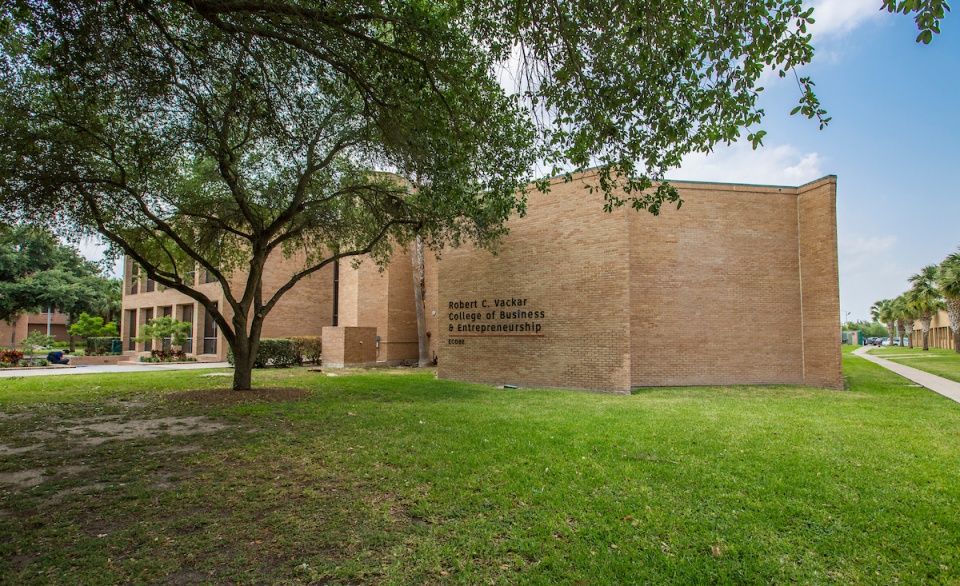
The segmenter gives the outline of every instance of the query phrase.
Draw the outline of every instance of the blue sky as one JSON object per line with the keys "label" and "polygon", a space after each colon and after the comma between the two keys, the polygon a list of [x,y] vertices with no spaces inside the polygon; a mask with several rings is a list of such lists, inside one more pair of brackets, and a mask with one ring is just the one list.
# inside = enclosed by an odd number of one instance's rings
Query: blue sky
{"label": "blue sky", "polygon": [[874,301],[899,295],[909,287],[907,279],[925,265],[939,262],[960,245],[960,232],[954,223],[960,212],[960,98],[960,30],[953,14],[942,23],[943,33],[927,46],[915,43],[917,32],[912,18],[878,12],[882,0],[822,0],[814,3],[816,58],[801,74],[813,77],[820,100],[833,119],[824,131],[806,118],[788,116],[800,96],[794,79],[770,78],[761,103],[768,115],[762,127],[768,131],[764,147],[757,151],[741,144],[719,149],[709,157],[689,156],[682,167],[668,175],[675,179],[799,185],[831,173],[838,176],[838,224],[841,316],[850,311],[849,320],[869,319],[869,309]]}
{"label": "blue sky", "polygon": [[[953,223],[960,212],[960,108],[960,30],[952,14],[943,22],[943,33],[926,46],[915,43],[917,32],[912,18],[878,11],[882,0],[818,0],[812,3],[817,21],[813,35],[817,53],[813,63],[799,74],[814,77],[819,98],[834,120],[821,132],[817,124],[804,118],[788,116],[800,96],[794,79],[770,76],[761,103],[768,115],[762,127],[768,131],[764,147],[754,152],[747,143],[719,149],[710,156],[689,156],[682,167],[669,174],[672,179],[799,185],[829,174],[838,175],[838,221],[841,315],[854,319],[869,319],[869,308],[875,300],[897,296],[908,288],[907,278],[926,264],[937,263],[960,245],[960,232]],[[91,243],[81,247],[90,258],[99,258],[98,247]]]}

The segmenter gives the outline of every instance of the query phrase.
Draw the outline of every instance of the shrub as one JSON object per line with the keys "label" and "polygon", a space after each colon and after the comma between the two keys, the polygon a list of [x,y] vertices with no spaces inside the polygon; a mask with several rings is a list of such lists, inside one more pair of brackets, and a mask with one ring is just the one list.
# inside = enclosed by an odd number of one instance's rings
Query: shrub
{"label": "shrub", "polygon": [[23,360],[24,354],[22,351],[16,350],[2,350],[0,353],[0,363],[7,365],[17,365]]}
{"label": "shrub", "polygon": [[87,339],[87,354],[93,354],[102,355],[110,352],[114,340],[118,341],[121,339],[117,337],[91,337]]}
{"label": "shrub", "polygon": [[49,366],[50,363],[45,359],[37,359],[34,365],[37,366]]}
{"label": "shrub", "polygon": [[70,326],[69,331],[71,335],[84,338],[99,337],[115,337],[119,334],[117,326],[114,322],[110,322],[104,323],[103,317],[92,317],[85,312],[82,312],[75,323]]}
{"label": "shrub", "polygon": [[140,335],[133,339],[138,342],[144,342],[155,341],[158,346],[163,344],[164,339],[169,339],[172,346],[181,347],[186,343],[192,330],[192,324],[189,322],[182,322],[169,316],[150,319],[148,322],[140,327]]}
{"label": "shrub", "polygon": [[314,336],[290,337],[293,342],[295,352],[298,358],[297,364],[302,365],[304,361],[311,362],[315,364],[320,364],[322,353],[322,338]]}
{"label": "shrub", "polygon": [[[292,339],[282,338],[264,338],[260,340],[259,349],[254,364],[254,368],[263,368],[267,366],[284,367],[299,363],[298,357],[300,355]],[[230,364],[235,365],[234,357],[231,349],[227,355],[227,359]]]}
{"label": "shrub", "polygon": [[31,361],[34,359],[36,351],[38,347],[46,348],[52,345],[55,337],[44,334],[38,330],[30,331],[26,338],[20,341],[20,343],[30,354]]}
{"label": "shrub", "polygon": [[156,349],[151,351],[150,362],[183,362],[189,360],[186,353],[182,350],[168,349]]}

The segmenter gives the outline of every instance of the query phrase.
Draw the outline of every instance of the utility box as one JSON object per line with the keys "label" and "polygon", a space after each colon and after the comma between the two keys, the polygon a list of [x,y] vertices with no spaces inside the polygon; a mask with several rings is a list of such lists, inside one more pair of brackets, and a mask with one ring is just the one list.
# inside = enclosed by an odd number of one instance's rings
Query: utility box
{"label": "utility box", "polygon": [[377,327],[337,327],[329,326],[322,329],[322,363],[324,367],[372,366],[377,364]]}

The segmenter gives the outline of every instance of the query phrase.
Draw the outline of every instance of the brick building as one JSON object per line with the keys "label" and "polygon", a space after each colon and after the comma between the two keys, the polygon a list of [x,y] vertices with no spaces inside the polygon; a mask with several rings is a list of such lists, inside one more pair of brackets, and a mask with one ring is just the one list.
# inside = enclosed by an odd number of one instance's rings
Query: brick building
{"label": "brick building", "polygon": [[57,341],[67,341],[69,337],[67,322],[67,316],[56,311],[48,313],[23,314],[9,324],[0,319],[0,347],[7,347],[14,348],[33,331],[38,331],[45,335],[49,333]]}
{"label": "brick building", "polygon": [[[942,310],[933,315],[931,322],[931,326],[928,335],[928,346],[931,348],[954,349],[953,333],[950,324],[949,316],[947,311]],[[923,335],[922,326],[919,320],[915,320],[914,331],[907,334],[912,336],[913,345],[917,347],[922,347],[923,341]]]}
{"label": "brick building", "polygon": [[510,232],[497,256],[468,248],[447,251],[439,264],[440,332],[439,377],[492,383],[626,392],[637,386],[788,384],[842,388],[835,200],[836,177],[827,177],[800,187],[781,187],[674,182],[685,202],[680,209],[665,209],[659,217],[626,209],[604,213],[602,195],[588,193],[581,181],[554,181],[550,194],[531,193],[527,216],[510,221]]}
{"label": "brick building", "polygon": [[[835,201],[837,178],[830,176],[800,187],[787,187],[674,182],[685,202],[680,210],[667,209],[658,217],[625,209],[604,213],[602,196],[588,192],[582,175],[571,182],[554,181],[549,194],[531,193],[527,216],[510,220],[510,232],[496,255],[469,247],[446,251],[439,262],[428,252],[425,265],[425,304],[431,356],[438,357],[440,378],[480,382],[621,392],[644,386],[762,384],[793,384],[838,388],[842,387]],[[408,252],[396,254],[385,272],[369,262],[329,267],[295,287],[267,319],[264,336],[324,334],[324,359],[328,364],[390,362],[417,358],[417,340],[411,258]],[[173,291],[131,291],[132,267],[128,265],[124,300],[125,332],[166,311],[184,320],[178,308],[189,305],[196,324],[204,324],[203,310]],[[222,358],[225,351],[213,328],[197,327],[193,347],[201,357]],[[270,264],[268,288],[291,270],[293,259]],[[126,336],[130,351],[145,351]]]}
{"label": "brick building", "polygon": [[[355,267],[349,262],[330,265],[304,279],[283,296],[264,322],[262,337],[321,336],[325,326],[377,328],[373,344],[376,350],[372,362],[395,363],[417,357],[417,332],[412,290],[412,268],[409,255],[397,254],[389,266],[382,271],[369,260]],[[135,342],[140,327],[155,317],[170,316],[193,325],[191,336],[183,350],[201,361],[226,361],[228,346],[215,322],[202,305],[178,291],[166,289],[139,275],[138,267],[128,259],[125,263],[123,301],[123,341],[125,353],[131,355],[147,355],[153,348],[151,342]],[[264,277],[264,295],[267,299],[297,271],[303,268],[303,257],[284,258],[279,252],[266,266]],[[229,321],[232,314],[218,283],[199,269],[195,287],[217,303]],[[433,274],[435,261],[427,261]],[[230,285],[240,287],[236,279]]]}

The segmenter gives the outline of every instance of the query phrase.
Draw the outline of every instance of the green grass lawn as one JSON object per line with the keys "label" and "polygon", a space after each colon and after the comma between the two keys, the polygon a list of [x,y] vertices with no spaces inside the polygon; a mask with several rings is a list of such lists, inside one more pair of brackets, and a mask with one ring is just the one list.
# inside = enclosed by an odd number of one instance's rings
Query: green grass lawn
{"label": "green grass lawn", "polygon": [[[203,377],[196,371],[126,375],[0,379],[0,562],[0,581],[7,584],[299,584],[959,584],[960,576],[960,406],[861,359],[844,354],[849,392],[785,387],[646,389],[626,397],[548,390],[508,390],[436,380],[428,373],[409,370],[330,377],[297,369],[257,372],[257,385],[307,387],[313,392],[307,401],[223,407],[173,404],[160,398],[166,390],[228,385],[230,379]],[[219,428],[191,434],[189,425],[212,424]]]}
{"label": "green grass lawn", "polygon": [[884,358],[955,381],[960,382],[960,355],[953,350],[932,348],[927,351],[917,348],[896,348],[885,347],[871,350],[871,354]]}

